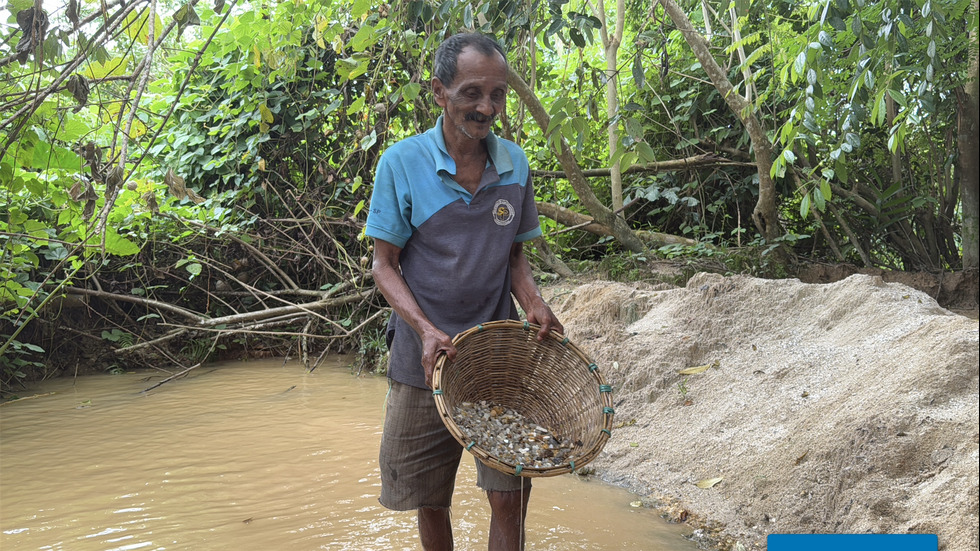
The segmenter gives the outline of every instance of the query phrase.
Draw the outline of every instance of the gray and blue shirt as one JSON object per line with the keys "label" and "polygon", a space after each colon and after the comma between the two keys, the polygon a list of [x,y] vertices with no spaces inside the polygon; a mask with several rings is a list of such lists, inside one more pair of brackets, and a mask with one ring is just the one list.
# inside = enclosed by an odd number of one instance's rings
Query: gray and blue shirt
{"label": "gray and blue shirt", "polygon": [[[478,324],[499,319],[518,319],[517,310],[511,295],[510,250],[513,244],[541,236],[526,154],[516,144],[489,134],[486,139],[489,158],[478,190],[472,195],[453,180],[456,166],[445,145],[441,116],[433,129],[398,142],[386,150],[379,161],[365,231],[367,236],[388,242],[401,248],[400,263],[402,274],[421,309],[433,324],[451,337]],[[388,328],[391,356],[388,375],[396,381],[426,389],[421,361],[421,339],[409,325],[393,313]]]}

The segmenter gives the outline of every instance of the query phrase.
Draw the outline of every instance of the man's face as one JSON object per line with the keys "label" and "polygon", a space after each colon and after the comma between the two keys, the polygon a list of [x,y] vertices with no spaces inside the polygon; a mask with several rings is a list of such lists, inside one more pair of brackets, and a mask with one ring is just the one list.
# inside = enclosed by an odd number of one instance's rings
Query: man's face
{"label": "man's face", "polygon": [[507,67],[501,56],[495,52],[492,56],[485,56],[471,46],[462,50],[457,60],[457,74],[451,86],[447,87],[438,79],[433,78],[432,85],[437,104],[444,109],[444,131],[448,142],[462,140],[481,140],[487,136],[490,131],[493,120],[505,110],[507,86]]}

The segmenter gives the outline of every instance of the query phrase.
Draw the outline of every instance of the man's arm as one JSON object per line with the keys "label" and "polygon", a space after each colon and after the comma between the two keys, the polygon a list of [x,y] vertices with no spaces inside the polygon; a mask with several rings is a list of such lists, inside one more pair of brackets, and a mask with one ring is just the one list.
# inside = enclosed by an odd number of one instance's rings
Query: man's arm
{"label": "man's arm", "polygon": [[374,257],[372,265],[372,273],[376,284],[394,311],[415,330],[421,339],[423,348],[422,365],[424,369],[426,384],[431,387],[433,372],[438,355],[445,353],[451,361],[457,354],[451,338],[432,324],[419,306],[401,273],[399,259],[402,248],[382,240],[374,239]]}
{"label": "man's arm", "polygon": [[518,242],[513,244],[511,248],[510,258],[511,278],[512,276],[511,290],[525,312],[529,322],[540,325],[541,329],[537,336],[539,341],[544,339],[551,330],[564,333],[563,326],[543,299],[535,282],[529,262],[523,252],[523,244]]}

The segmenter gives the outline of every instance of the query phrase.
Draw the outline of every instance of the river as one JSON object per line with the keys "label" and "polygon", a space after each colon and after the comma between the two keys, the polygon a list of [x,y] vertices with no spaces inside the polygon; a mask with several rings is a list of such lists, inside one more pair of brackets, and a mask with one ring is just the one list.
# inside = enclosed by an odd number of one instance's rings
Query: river
{"label": "river", "polygon": [[[223,363],[197,368],[185,378],[142,392],[164,377],[155,371],[48,380],[20,394],[29,398],[4,404],[0,411],[0,549],[7,551],[238,550],[386,550],[419,548],[414,513],[387,511],[376,502],[380,487],[377,458],[387,381],[382,376],[353,376],[345,357],[335,357],[310,374],[297,362],[275,360]],[[683,536],[687,528],[667,523],[651,509],[630,506],[640,498],[622,489],[575,475],[535,479],[526,525],[529,550],[614,550],[693,551],[697,547]],[[452,510],[457,550],[486,549],[488,510],[485,498],[476,486],[472,456],[464,454]]]}

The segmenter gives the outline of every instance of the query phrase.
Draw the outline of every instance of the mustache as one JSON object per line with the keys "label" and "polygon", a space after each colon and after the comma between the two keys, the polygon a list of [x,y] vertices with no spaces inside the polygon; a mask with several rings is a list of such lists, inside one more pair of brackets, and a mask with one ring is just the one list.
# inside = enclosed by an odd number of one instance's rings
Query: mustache
{"label": "mustache", "polygon": [[491,122],[498,118],[496,114],[488,116],[478,112],[471,112],[466,114],[464,118],[465,121],[473,121],[481,123]]}

